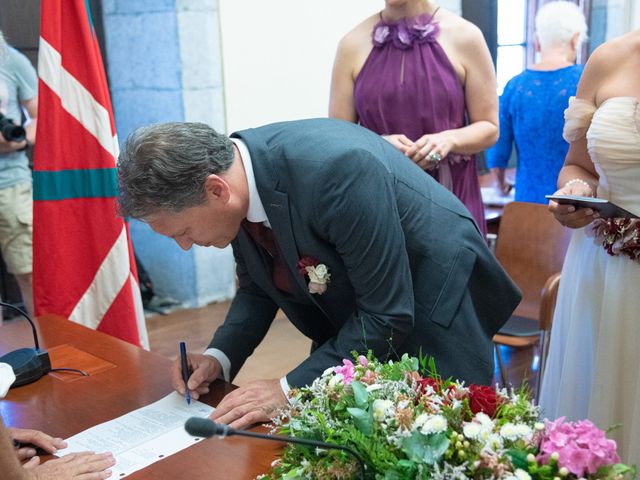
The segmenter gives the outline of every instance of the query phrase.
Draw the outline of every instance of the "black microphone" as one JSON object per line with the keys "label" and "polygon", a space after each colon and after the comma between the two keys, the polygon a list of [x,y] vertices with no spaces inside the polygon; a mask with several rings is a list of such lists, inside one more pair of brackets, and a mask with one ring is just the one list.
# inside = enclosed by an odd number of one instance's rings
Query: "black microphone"
{"label": "black microphone", "polygon": [[309,439],[277,435],[263,434],[250,431],[233,429],[227,425],[216,423],[207,418],[195,417],[190,417],[185,424],[185,429],[191,436],[209,438],[215,435],[221,438],[234,435],[243,436],[262,439],[286,443],[294,443],[328,449],[337,449],[345,451],[355,457],[359,464],[360,468],[360,478],[364,480],[365,476],[365,464],[358,454],[352,449],[348,447]]}
{"label": "black microphone", "polygon": [[0,302],[0,307],[4,306],[14,310],[27,319],[31,326],[34,340],[35,348],[20,348],[0,357],[0,363],[8,363],[12,368],[16,377],[15,382],[10,386],[12,388],[32,383],[51,371],[51,364],[49,355],[47,351],[40,348],[35,325],[31,319],[23,310],[8,303]]}

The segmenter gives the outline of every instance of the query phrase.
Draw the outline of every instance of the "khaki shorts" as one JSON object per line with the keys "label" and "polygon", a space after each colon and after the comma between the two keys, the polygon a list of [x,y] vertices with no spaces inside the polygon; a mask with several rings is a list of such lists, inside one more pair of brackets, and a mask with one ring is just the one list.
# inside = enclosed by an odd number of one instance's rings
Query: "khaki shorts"
{"label": "khaki shorts", "polygon": [[22,183],[15,186],[0,190],[0,248],[9,272],[16,275],[32,273],[32,228],[33,208],[32,187],[30,183]]}

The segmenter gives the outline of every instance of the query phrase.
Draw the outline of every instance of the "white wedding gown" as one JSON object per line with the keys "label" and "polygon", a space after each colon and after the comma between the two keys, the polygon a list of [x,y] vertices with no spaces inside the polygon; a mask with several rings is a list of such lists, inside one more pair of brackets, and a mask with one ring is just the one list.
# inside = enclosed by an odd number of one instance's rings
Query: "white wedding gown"
{"label": "white wedding gown", "polygon": [[[551,334],[549,356],[544,373],[540,402],[543,416],[552,419],[565,415],[568,420],[590,419],[602,430],[619,423],[623,426],[607,435],[618,442],[618,450],[623,462],[640,465],[640,264],[623,255],[612,256],[591,236],[584,234],[590,226],[574,231],[565,260]],[[598,196],[607,199],[633,213],[640,216],[640,108],[638,100],[632,97],[612,97],[596,108],[584,100],[572,99],[566,112],[565,138],[574,141],[586,134],[589,153],[600,177]]]}

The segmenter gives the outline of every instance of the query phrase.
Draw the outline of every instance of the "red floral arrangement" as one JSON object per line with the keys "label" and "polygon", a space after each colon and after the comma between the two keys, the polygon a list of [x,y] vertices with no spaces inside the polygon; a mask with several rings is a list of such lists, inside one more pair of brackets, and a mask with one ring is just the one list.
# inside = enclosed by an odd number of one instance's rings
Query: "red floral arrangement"
{"label": "red floral arrangement", "polygon": [[640,262],[640,219],[618,218],[612,218],[604,219],[600,218],[595,220],[592,224],[591,235],[595,237],[597,241],[601,243],[609,255],[625,255],[634,261]]}

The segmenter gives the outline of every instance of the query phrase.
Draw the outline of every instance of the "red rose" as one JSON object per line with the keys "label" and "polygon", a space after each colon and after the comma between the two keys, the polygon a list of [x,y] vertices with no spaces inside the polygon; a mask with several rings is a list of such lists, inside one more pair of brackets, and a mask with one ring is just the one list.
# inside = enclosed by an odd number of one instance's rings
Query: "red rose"
{"label": "red rose", "polygon": [[299,274],[304,276],[308,274],[307,273],[306,267],[314,267],[319,264],[318,260],[313,257],[309,256],[305,256],[298,261],[297,266]]}
{"label": "red rose", "polygon": [[492,387],[475,385],[470,385],[469,390],[469,401],[470,407],[474,415],[480,412],[484,413],[491,417],[493,417],[496,411],[498,404],[498,399],[495,391]]}
{"label": "red rose", "polygon": [[432,387],[436,393],[440,391],[441,387],[441,383],[440,381],[430,377],[422,378],[417,380],[418,393],[421,395],[424,394],[428,386]]}

